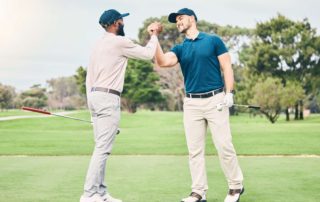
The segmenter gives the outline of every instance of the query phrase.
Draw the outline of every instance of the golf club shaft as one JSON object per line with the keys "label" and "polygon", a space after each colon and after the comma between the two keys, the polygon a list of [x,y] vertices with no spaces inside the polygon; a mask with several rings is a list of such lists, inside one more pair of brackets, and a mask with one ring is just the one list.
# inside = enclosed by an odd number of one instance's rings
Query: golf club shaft
{"label": "golf club shaft", "polygon": [[33,112],[40,113],[48,115],[58,116],[61,117],[70,119],[86,122],[91,123],[93,122],[89,121],[73,117],[63,115],[52,113],[44,110],[28,107],[22,107],[23,110],[25,110]]}
{"label": "golf club shaft", "polygon": [[[260,107],[259,106],[249,105],[235,104],[232,105],[238,107],[243,107],[247,108],[252,109],[260,110]],[[221,104],[217,104],[215,107],[215,108],[220,109],[223,107],[225,107],[227,106],[223,103],[219,103]]]}
{"label": "golf club shaft", "polygon": [[93,123],[90,121],[81,119],[73,117],[63,115],[52,113],[50,114],[56,116],[57,116],[70,119],[81,121],[89,123]]}
{"label": "golf club shaft", "polygon": [[[81,121],[86,122],[93,124],[93,122],[91,121],[89,121],[77,118],[68,116],[62,115],[51,113],[51,115],[57,116],[70,119]],[[119,134],[120,133],[120,129],[117,129],[117,133],[115,134]]]}
{"label": "golf club shaft", "polygon": [[232,105],[235,106],[242,107],[256,109],[260,109],[260,107],[259,106],[249,105],[235,104]]}
{"label": "golf club shaft", "polygon": [[[22,107],[23,110],[39,113],[43,114],[56,116],[64,118],[73,119],[71,120],[76,120],[89,123],[93,124],[92,123],[94,122],[90,121],[81,119],[73,117],[63,115],[52,113],[48,111],[43,110],[29,107]],[[121,133],[120,132],[119,128],[117,131],[117,134]]]}

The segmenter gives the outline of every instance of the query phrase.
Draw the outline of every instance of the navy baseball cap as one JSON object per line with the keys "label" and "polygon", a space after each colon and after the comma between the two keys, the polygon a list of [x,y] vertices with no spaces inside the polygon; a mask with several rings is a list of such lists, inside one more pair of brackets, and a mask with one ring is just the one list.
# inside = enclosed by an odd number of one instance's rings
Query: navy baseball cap
{"label": "navy baseball cap", "polygon": [[183,8],[181,9],[175,13],[171,13],[168,18],[168,21],[172,23],[176,23],[176,17],[180,15],[183,15],[194,16],[196,21],[197,21],[197,17],[193,10],[187,8]]}
{"label": "navy baseball cap", "polygon": [[107,25],[108,26],[112,24],[119,19],[123,19],[121,18],[125,17],[129,15],[129,13],[120,14],[118,11],[114,9],[112,9],[104,11],[102,15],[101,15],[99,20],[99,24],[103,26],[103,25]]}

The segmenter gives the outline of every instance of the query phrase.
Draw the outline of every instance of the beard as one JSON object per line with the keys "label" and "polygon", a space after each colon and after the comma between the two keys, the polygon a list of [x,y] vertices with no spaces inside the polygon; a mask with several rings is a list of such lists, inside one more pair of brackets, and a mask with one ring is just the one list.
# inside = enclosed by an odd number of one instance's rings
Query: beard
{"label": "beard", "polygon": [[119,24],[121,25],[118,26],[117,35],[124,36],[125,36],[124,29],[124,25]]}
{"label": "beard", "polygon": [[179,31],[179,32],[185,34],[187,32],[188,28],[184,28],[180,30]]}
{"label": "beard", "polygon": [[178,28],[179,32],[185,34],[187,31],[191,26],[191,21],[190,20],[185,24],[184,23],[181,27],[180,25],[181,28]]}

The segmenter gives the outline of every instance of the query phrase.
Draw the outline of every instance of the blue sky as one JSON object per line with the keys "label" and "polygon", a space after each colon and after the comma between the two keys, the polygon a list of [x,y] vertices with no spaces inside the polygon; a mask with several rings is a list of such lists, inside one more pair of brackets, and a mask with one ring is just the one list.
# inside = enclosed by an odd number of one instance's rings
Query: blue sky
{"label": "blue sky", "polygon": [[294,20],[300,20],[308,18],[312,26],[320,30],[320,1],[314,0],[243,0],[178,0],[174,1],[169,0],[65,0],[0,0],[0,83],[14,86],[18,90],[24,90],[35,84],[41,84],[45,86],[46,80],[63,76],[69,76],[74,74],[76,69],[81,65],[86,67],[93,43],[104,33],[98,24],[98,19],[103,11],[112,8],[116,9],[122,12],[129,12],[131,16],[125,17],[125,31],[127,36],[133,39],[137,39],[138,30],[146,18],[163,16],[184,7],[189,7],[195,11],[199,19],[222,25],[235,25],[253,28],[257,22],[266,21],[280,13]]}

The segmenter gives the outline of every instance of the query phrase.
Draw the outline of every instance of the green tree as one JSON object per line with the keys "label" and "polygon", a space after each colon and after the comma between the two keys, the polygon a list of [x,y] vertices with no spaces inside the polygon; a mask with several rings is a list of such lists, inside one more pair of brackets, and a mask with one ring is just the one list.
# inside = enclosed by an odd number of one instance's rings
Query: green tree
{"label": "green tree", "polygon": [[149,107],[154,107],[155,103],[160,103],[164,100],[159,90],[160,86],[156,83],[159,81],[159,76],[154,72],[152,63],[148,62],[149,61],[137,60],[129,59],[126,73],[125,78],[125,82],[123,91],[122,96],[122,104],[128,111],[132,113],[136,112],[137,108],[143,104],[147,105]]}
{"label": "green tree", "polygon": [[[250,72],[254,74],[268,74],[280,78],[284,86],[289,81],[294,81],[300,83],[307,94],[312,93],[315,88],[319,88],[319,86],[314,87],[312,81],[320,76],[320,40],[314,28],[313,29],[307,19],[295,22],[278,13],[278,16],[266,22],[258,23],[255,30],[256,37],[253,43],[242,53],[240,58],[243,64],[250,69]],[[301,116],[300,117],[302,120],[302,112],[300,112]],[[296,105],[296,111],[298,111],[298,107]]]}
{"label": "green tree", "polygon": [[[281,98],[281,106],[284,107],[286,114],[286,120],[289,121],[290,119],[289,109],[291,109],[294,107],[295,107],[297,100],[303,100],[305,96],[305,94],[304,90],[301,85],[295,82],[289,81],[288,81],[285,86],[282,93]],[[300,110],[301,112],[304,110]]]}
{"label": "green tree", "polygon": [[[154,17],[146,19],[143,24],[143,27],[139,29],[139,39],[141,43],[145,44],[150,37],[147,31],[147,26],[151,23],[155,21],[161,22],[163,26],[163,32],[159,36],[159,40],[162,47],[165,52],[170,50],[174,45],[182,42],[185,38],[184,34],[179,33],[178,29],[176,28],[176,24],[168,22],[168,16],[163,16],[159,18],[154,18]],[[208,22],[203,20],[197,21],[197,26],[200,31],[205,32],[211,34],[216,34],[222,37],[224,41],[228,43],[228,44],[231,49],[235,46],[239,46],[239,41],[243,36],[250,37],[254,34],[253,29],[241,28],[241,27],[226,25],[228,26],[221,26],[217,24]]]}
{"label": "green tree", "polygon": [[280,80],[279,79],[267,78],[264,82],[260,79],[258,83],[253,87],[253,92],[254,96],[250,102],[258,105],[261,107],[260,110],[269,120],[271,123],[275,123],[279,116],[281,111],[281,103],[280,99],[282,95],[282,91],[283,85],[282,85]]}
{"label": "green tree", "polygon": [[303,98],[304,94],[302,87],[294,83],[289,82],[285,87],[281,81],[282,79],[269,77],[265,79],[259,79],[252,89],[253,97],[249,102],[254,105],[258,105],[262,108],[259,110],[268,118],[271,123],[275,123],[279,116],[282,110],[294,105],[295,101]]}
{"label": "green tree", "polygon": [[33,85],[29,90],[23,91],[20,95],[21,102],[23,106],[39,108],[43,108],[43,107],[47,106],[47,102],[46,89],[41,87],[40,83],[35,85]]}
{"label": "green tree", "polygon": [[[257,103],[252,103],[251,100],[252,100],[254,96],[254,92],[253,90],[258,82],[267,78],[264,74],[259,75],[253,74],[249,71],[249,69],[245,67],[246,68],[239,68],[235,69],[235,86],[236,93],[234,97],[234,101],[235,103],[246,104],[250,103],[254,105],[257,105]],[[237,111],[243,112],[256,113],[256,110],[248,110],[244,108],[237,108]]]}
{"label": "green tree", "polygon": [[1,110],[6,109],[12,108],[14,104],[13,105],[14,99],[16,95],[14,87],[6,85],[2,85],[0,82],[0,108]]}
{"label": "green tree", "polygon": [[75,79],[81,94],[84,95],[85,98],[86,94],[86,76],[87,72],[85,68],[81,66],[76,70],[76,75],[74,75]]}
{"label": "green tree", "polygon": [[[166,108],[170,110],[182,110],[184,94],[184,86],[183,77],[179,65],[175,66],[175,67],[167,69],[155,68],[160,77],[160,82],[161,90],[165,96],[167,104]],[[223,38],[232,53],[237,58],[238,53],[242,50],[242,48],[245,43],[243,43],[244,39],[250,38],[253,34],[253,30],[244,28],[228,26],[222,26],[202,20],[197,23],[199,30],[211,34],[217,34]],[[144,21],[143,27],[139,29],[139,40],[142,44],[146,44],[150,37],[147,31],[147,26],[152,22],[157,21],[162,23],[163,27],[163,32],[159,36],[159,41],[162,47],[165,52],[169,51],[174,45],[182,42],[185,38],[184,34],[179,33],[178,29],[176,28],[176,24],[168,22],[167,16],[163,16],[159,18],[149,18]]]}

